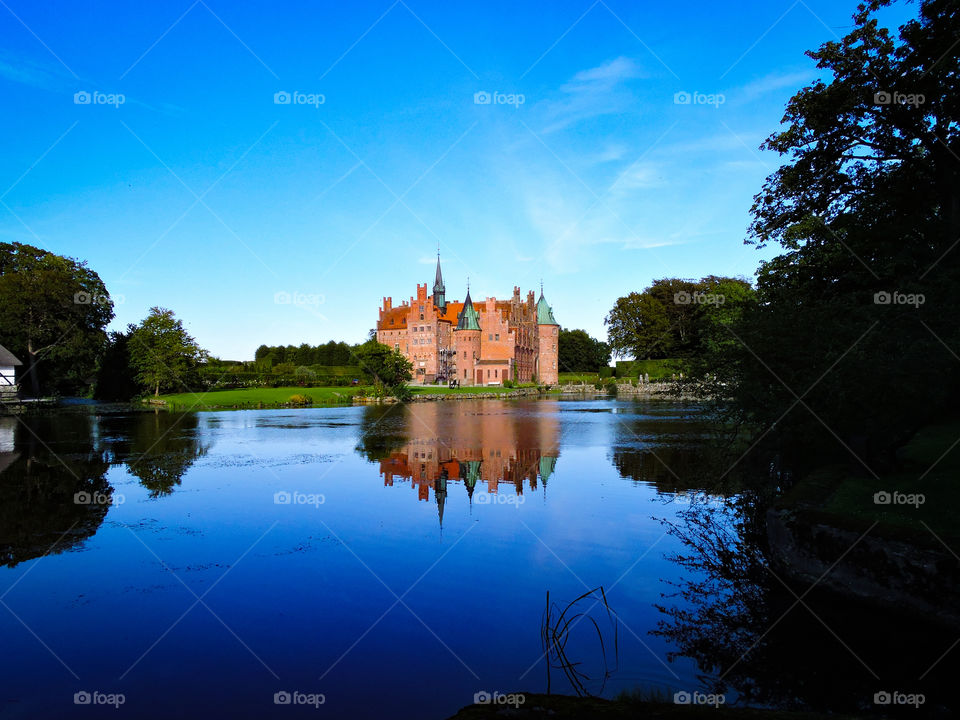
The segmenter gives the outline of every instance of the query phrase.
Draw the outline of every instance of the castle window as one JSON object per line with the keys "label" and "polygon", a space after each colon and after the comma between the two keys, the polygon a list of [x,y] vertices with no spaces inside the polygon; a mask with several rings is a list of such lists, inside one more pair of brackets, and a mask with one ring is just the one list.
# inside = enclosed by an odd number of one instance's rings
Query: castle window
{"label": "castle window", "polygon": [[491,332],[488,336],[488,340],[491,341],[493,341],[493,335]]}
{"label": "castle window", "polygon": [[495,335],[495,340],[499,341],[500,339],[500,335],[498,334]]}
{"label": "castle window", "polygon": [[424,319],[424,315],[422,312],[420,315],[420,320],[423,321]]}
{"label": "castle window", "polygon": [[466,378],[467,376],[467,371],[465,368],[463,372],[463,377]]}
{"label": "castle window", "polygon": [[465,350],[463,352],[463,357],[466,358],[467,354]]}
{"label": "castle window", "polygon": [[399,343],[395,343],[395,347],[394,345],[396,351],[399,351]]}

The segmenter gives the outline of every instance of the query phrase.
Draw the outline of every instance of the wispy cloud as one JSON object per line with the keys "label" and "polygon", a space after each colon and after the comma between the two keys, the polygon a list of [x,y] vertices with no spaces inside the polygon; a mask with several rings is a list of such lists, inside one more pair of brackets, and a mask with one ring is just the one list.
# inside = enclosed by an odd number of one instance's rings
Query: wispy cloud
{"label": "wispy cloud", "polygon": [[618,57],[599,66],[580,71],[559,88],[558,97],[540,103],[538,108],[543,114],[543,134],[553,133],[591,118],[621,112],[635,103],[635,96],[625,87],[629,80],[644,77],[643,71],[631,58]]}
{"label": "wispy cloud", "polygon": [[762,97],[770,93],[785,89],[796,90],[812,81],[817,75],[816,71],[812,69],[772,73],[757,79],[738,88],[731,89],[725,94],[729,103],[747,103]]}

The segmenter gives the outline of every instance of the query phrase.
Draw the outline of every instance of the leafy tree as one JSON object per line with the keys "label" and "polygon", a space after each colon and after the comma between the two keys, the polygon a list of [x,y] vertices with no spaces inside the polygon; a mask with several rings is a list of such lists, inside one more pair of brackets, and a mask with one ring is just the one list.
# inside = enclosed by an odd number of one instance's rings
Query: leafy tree
{"label": "leafy tree", "polygon": [[955,289],[960,282],[960,148],[960,95],[956,91],[960,60],[955,48],[960,32],[960,8],[955,1],[927,0],[919,4],[919,16],[902,26],[897,35],[879,24],[875,13],[888,2],[873,0],[857,8],[853,31],[809,54],[828,77],[800,90],[787,104],[784,129],[770,136],[763,146],[784,156],[784,165],[769,177],[755,199],[748,243],[781,245],[785,253],[760,266],[757,303],[730,330],[742,348],[725,369],[738,415],[765,428],[775,428],[796,457],[816,457],[821,463],[834,453],[873,473],[896,461],[893,452],[924,424],[944,413],[954,414],[960,394],[960,374],[955,356],[960,337]]}
{"label": "leafy tree", "polygon": [[380,392],[387,391],[396,394],[402,391],[406,383],[412,379],[413,364],[400,352],[380,343],[374,340],[370,340],[360,346],[356,353],[361,368],[373,376],[375,385]]}
{"label": "leafy tree", "polygon": [[715,331],[733,316],[739,316],[742,304],[752,299],[752,291],[748,282],[742,279],[710,276],[697,281],[672,278],[657,279],[641,293],[634,292],[618,299],[605,321],[612,350],[619,356],[629,355],[637,359],[688,358],[702,358],[711,348],[704,345],[710,338],[712,342],[727,342],[729,337],[720,338]]}
{"label": "leafy tree", "polygon": [[186,331],[181,321],[177,319],[172,311],[154,306],[139,326],[131,327],[129,346],[131,362],[137,373],[138,380],[158,396],[161,389],[165,390],[189,386],[201,361],[208,355]]}
{"label": "leafy tree", "polygon": [[614,307],[605,319],[605,323],[608,327],[608,336],[612,350],[619,357],[630,355],[636,358],[659,358],[668,357],[672,351],[674,338],[666,309],[661,302],[646,293],[633,292],[616,300]]}
{"label": "leafy tree", "polygon": [[131,399],[140,392],[140,386],[137,381],[136,374],[131,363],[129,344],[130,340],[130,332],[114,332],[109,333],[107,346],[97,369],[94,390],[94,397],[99,400],[114,401],[125,401]]}
{"label": "leafy tree", "polygon": [[562,371],[575,372],[596,372],[608,365],[610,358],[610,350],[607,344],[592,337],[584,330],[571,330],[561,329],[558,338],[558,348],[559,366]]}
{"label": "leafy tree", "polygon": [[113,304],[100,277],[83,262],[57,255],[42,249],[19,243],[0,243],[0,336],[4,345],[25,363],[24,379],[28,379],[34,396],[53,389],[74,392],[88,384],[107,341],[105,329],[114,316]]}

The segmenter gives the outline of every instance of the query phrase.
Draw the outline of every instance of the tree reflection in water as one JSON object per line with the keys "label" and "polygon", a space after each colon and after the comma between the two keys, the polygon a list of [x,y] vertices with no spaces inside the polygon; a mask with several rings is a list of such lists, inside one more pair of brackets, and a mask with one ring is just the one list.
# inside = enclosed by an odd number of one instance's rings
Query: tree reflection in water
{"label": "tree reflection in water", "polygon": [[130,439],[124,458],[128,471],[136,477],[153,498],[168,495],[180,484],[184,475],[198,458],[206,454],[208,447],[200,443],[198,426],[199,420],[195,413],[180,414],[164,412],[136,414],[130,430]]}
{"label": "tree reflection in water", "polygon": [[157,412],[90,413],[83,411],[60,412],[0,418],[0,561],[9,566],[49,553],[68,551],[97,532],[116,496],[106,477],[109,467],[123,464],[155,498],[169,494],[194,462],[209,449],[200,442],[198,415]]}
{"label": "tree reflection in water", "polygon": [[[73,548],[96,532],[105,517],[113,491],[105,478],[110,464],[100,451],[90,445],[90,417],[74,417],[70,432],[65,432],[51,448],[51,428],[55,421],[48,416],[18,418],[0,416],[0,562],[9,567],[46,554],[57,554]],[[74,502],[80,492],[79,499],[96,498],[99,502]]]}
{"label": "tree reflection in water", "polygon": [[950,645],[944,642],[944,629],[926,619],[858,601],[825,590],[789,580],[783,571],[771,569],[762,517],[765,504],[745,495],[723,500],[698,498],[673,521],[663,521],[685,549],[671,558],[685,570],[684,577],[657,607],[664,615],[653,634],[669,639],[677,649],[667,656],[672,660],[680,656],[695,659],[700,669],[700,682],[713,693],[733,690],[741,702],[754,705],[872,714],[884,710],[873,703],[874,694],[881,690],[925,693],[928,702],[924,712],[956,704],[952,687],[959,663],[948,653],[931,673],[930,668]]}

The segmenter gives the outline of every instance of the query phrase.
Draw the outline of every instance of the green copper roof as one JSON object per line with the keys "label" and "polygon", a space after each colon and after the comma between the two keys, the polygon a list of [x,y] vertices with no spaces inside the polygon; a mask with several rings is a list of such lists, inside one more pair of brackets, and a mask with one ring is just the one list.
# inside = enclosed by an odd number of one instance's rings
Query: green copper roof
{"label": "green copper roof", "polygon": [[480,330],[479,318],[477,313],[473,306],[469,290],[468,289],[463,308],[458,317],[457,330]]}
{"label": "green copper roof", "polygon": [[465,481],[466,486],[471,490],[475,487],[480,476],[481,465],[480,461],[468,461],[464,462],[460,462],[460,478]]}
{"label": "green copper roof", "polygon": [[435,280],[434,286],[433,287],[434,293],[443,293],[445,290],[445,288],[442,276],[439,253],[438,252]]}
{"label": "green copper roof", "polygon": [[556,467],[557,457],[541,456],[539,464],[540,476],[544,486]]}
{"label": "green copper roof", "polygon": [[537,304],[537,323],[541,325],[556,325],[558,324],[555,319],[551,308],[545,299],[542,290],[541,295]]}

